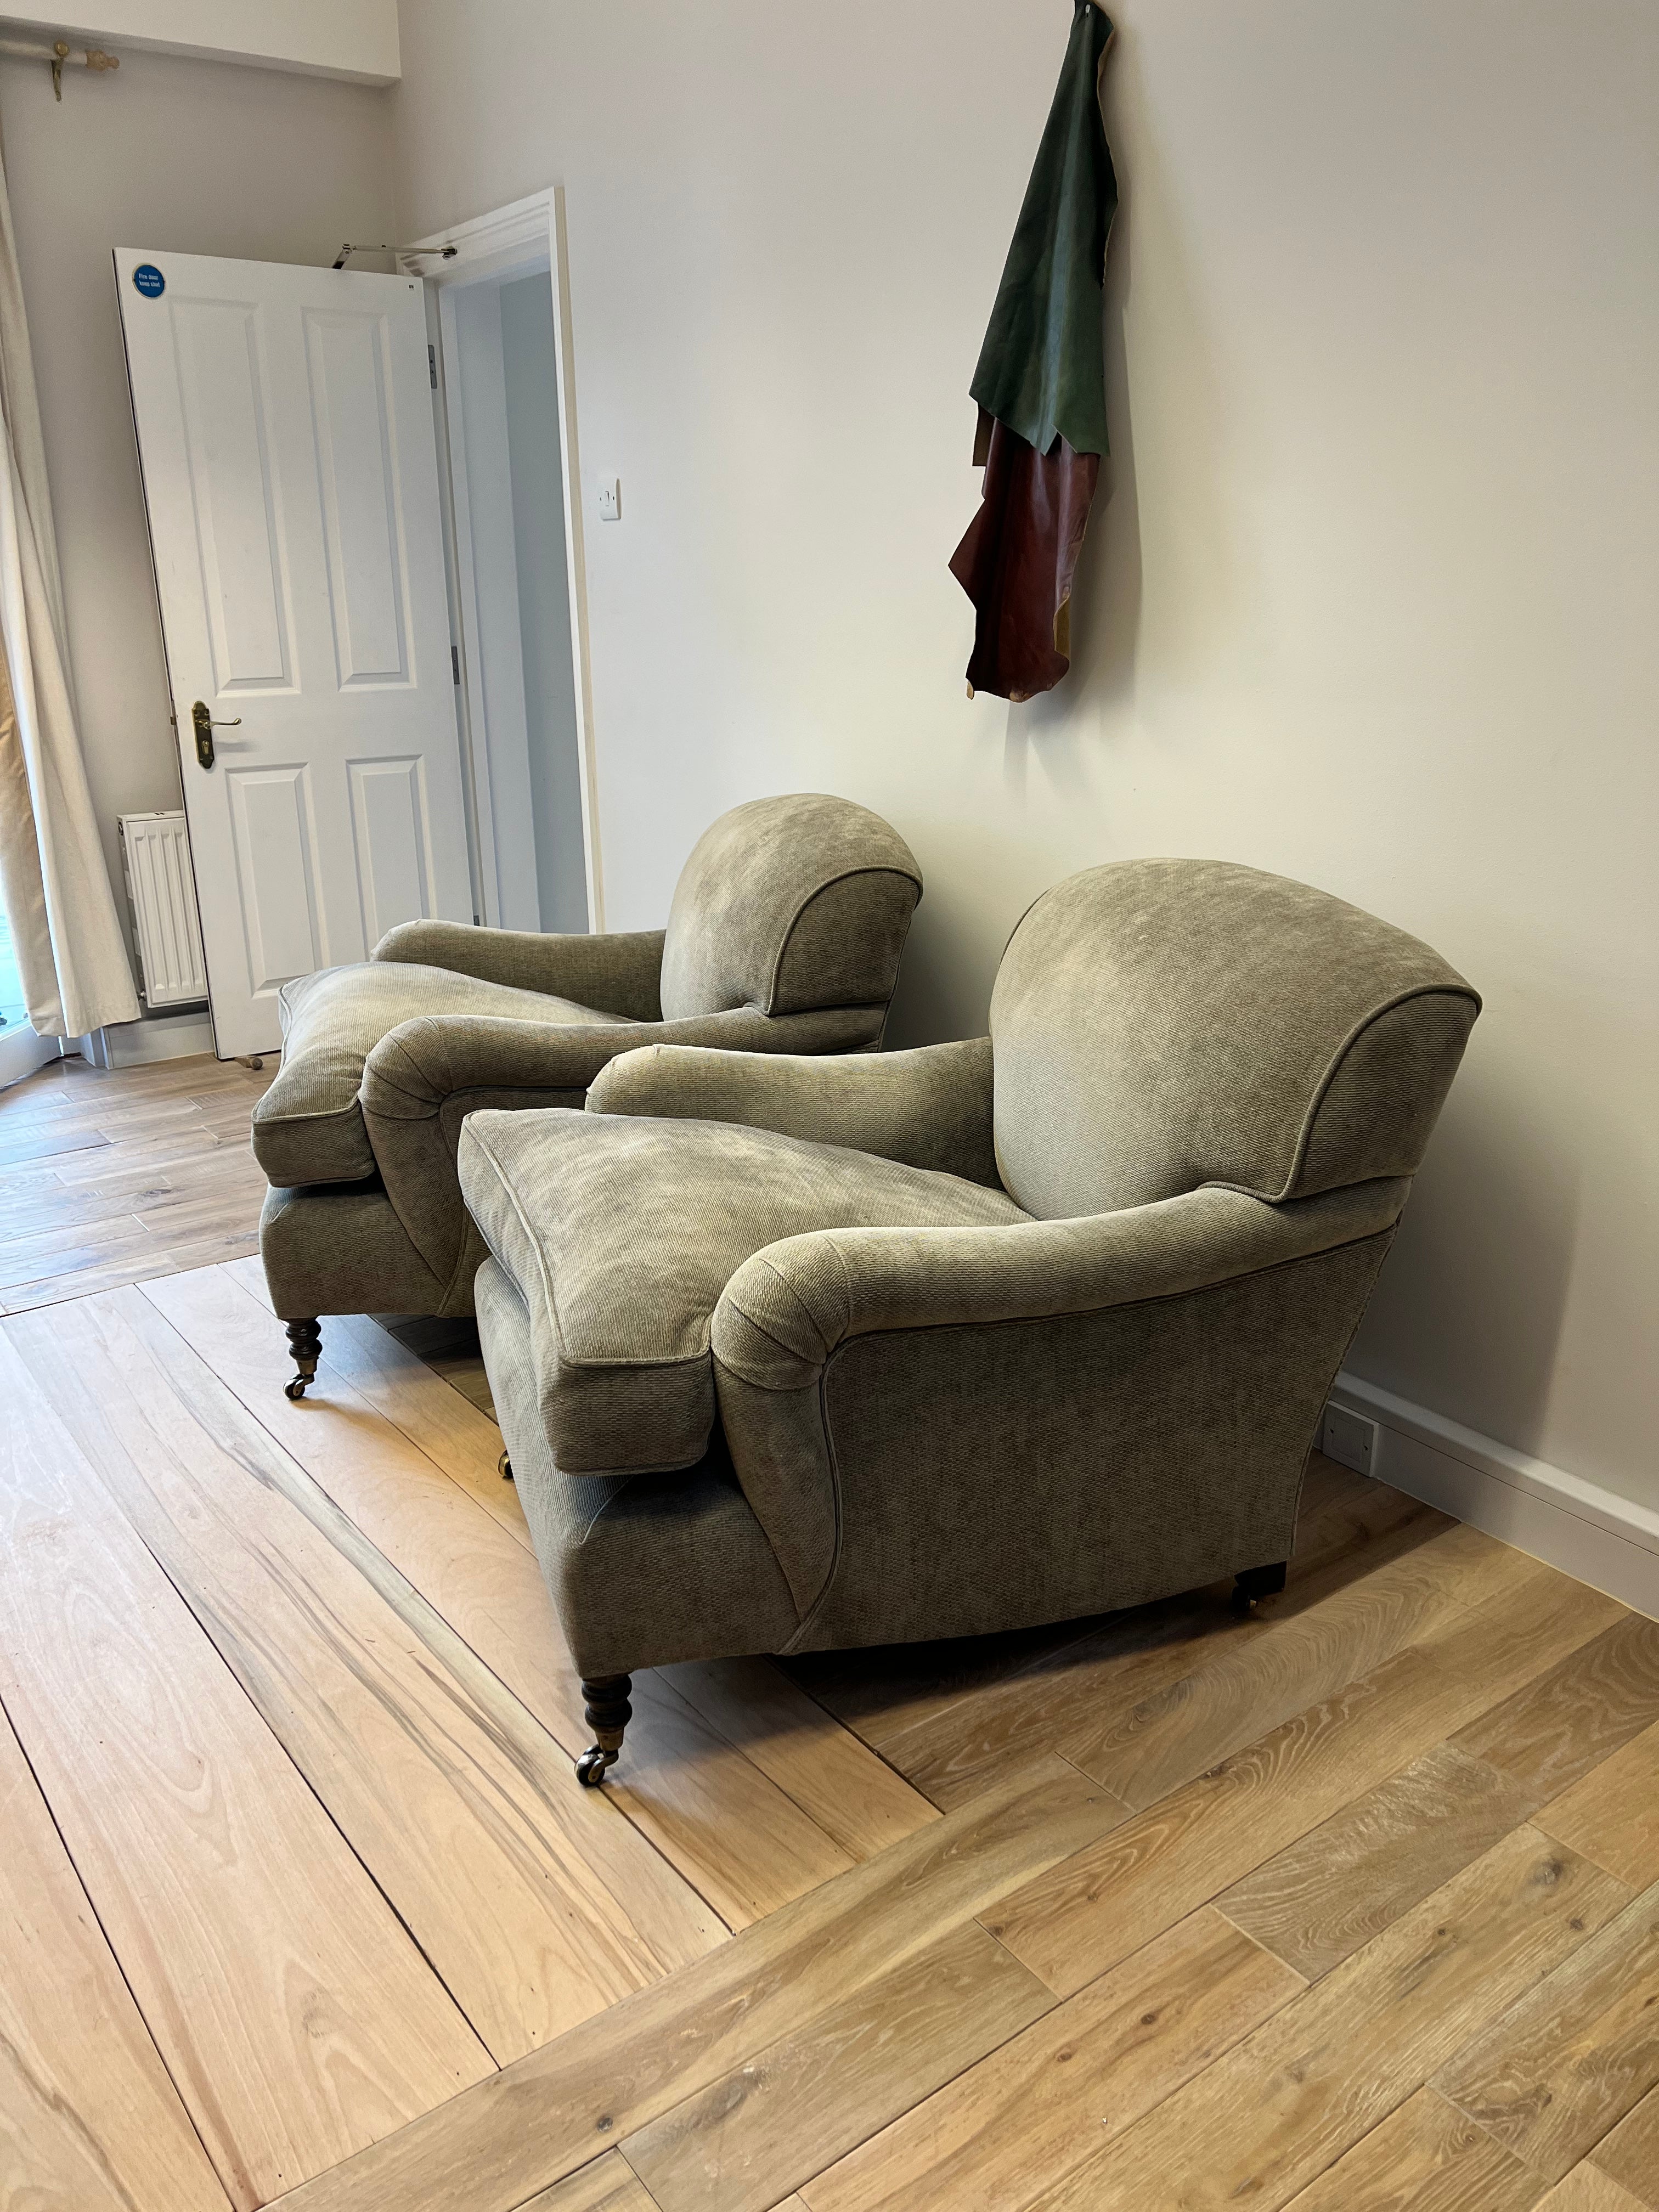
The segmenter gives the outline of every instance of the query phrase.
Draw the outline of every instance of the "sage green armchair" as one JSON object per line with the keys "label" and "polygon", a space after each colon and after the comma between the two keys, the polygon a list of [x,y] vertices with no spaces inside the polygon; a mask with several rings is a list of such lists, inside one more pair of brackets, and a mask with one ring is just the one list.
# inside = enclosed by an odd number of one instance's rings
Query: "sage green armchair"
{"label": "sage green armchair", "polygon": [[476,1284],[483,1356],[534,1539],[586,1687],[596,1740],[578,1771],[596,1781],[620,1749],[632,1670],[674,1660],[960,1637],[1123,1607],[1234,1576],[1242,1603],[1282,1586],[1308,1451],[1480,1007],[1474,991],[1425,944],[1314,889],[1227,863],[1150,860],[1078,874],[1040,898],[1015,931],[1000,966],[987,1038],[873,1058],[769,1059],[663,1046],[612,1059],[579,1112],[472,1115],[460,1142],[461,1188],[490,1250]]}
{"label": "sage green armchair", "polygon": [[273,1305],[286,1324],[297,1368],[287,1394],[299,1398],[316,1373],[323,1315],[365,1311],[447,1316],[471,1312],[473,1279],[485,1249],[462,1204],[454,1161],[464,1121],[477,1109],[580,1108],[588,1086],[614,1054],[657,1040],[759,1053],[863,1053],[878,1047],[921,878],[907,844],[881,817],[839,797],[799,794],[752,801],[721,817],[699,841],[679,878],[665,930],[610,935],[536,935],[425,920],[392,929],[364,963],[317,972],[284,986],[283,1067],[252,1114],[252,1149],[271,1186],[261,1215],[260,1249]]}

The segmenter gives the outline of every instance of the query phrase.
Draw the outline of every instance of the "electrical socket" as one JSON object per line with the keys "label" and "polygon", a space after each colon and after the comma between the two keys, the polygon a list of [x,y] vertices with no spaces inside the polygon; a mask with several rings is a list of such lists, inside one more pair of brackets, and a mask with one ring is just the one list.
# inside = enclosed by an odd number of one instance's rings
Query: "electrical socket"
{"label": "electrical socket", "polygon": [[600,520],[609,521],[619,520],[621,514],[619,479],[614,477],[601,481],[599,489],[598,507]]}
{"label": "electrical socket", "polygon": [[1374,1421],[1328,1402],[1324,1413],[1318,1445],[1324,1455],[1358,1474],[1368,1475],[1373,1473],[1378,1439],[1378,1425]]}

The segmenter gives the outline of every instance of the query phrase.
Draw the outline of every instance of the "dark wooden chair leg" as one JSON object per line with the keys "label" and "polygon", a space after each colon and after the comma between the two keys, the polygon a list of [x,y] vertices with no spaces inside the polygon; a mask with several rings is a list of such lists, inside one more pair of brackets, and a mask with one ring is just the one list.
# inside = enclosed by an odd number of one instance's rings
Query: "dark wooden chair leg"
{"label": "dark wooden chair leg", "polygon": [[1237,1575],[1232,1599],[1234,1611],[1248,1613],[1260,1599],[1279,1594],[1285,1589],[1288,1562],[1280,1562],[1245,1571]]}
{"label": "dark wooden chair leg", "polygon": [[301,1399],[307,1386],[314,1382],[320,1352],[321,1339],[319,1321],[315,1317],[288,1321],[284,1325],[297,1371],[285,1386],[285,1394],[291,1401]]}
{"label": "dark wooden chair leg", "polygon": [[594,1731],[595,1743],[574,1762],[578,1780],[585,1786],[597,1786],[603,1782],[606,1771],[616,1762],[631,1712],[629,1699],[632,1677],[625,1674],[581,1680],[586,1720]]}

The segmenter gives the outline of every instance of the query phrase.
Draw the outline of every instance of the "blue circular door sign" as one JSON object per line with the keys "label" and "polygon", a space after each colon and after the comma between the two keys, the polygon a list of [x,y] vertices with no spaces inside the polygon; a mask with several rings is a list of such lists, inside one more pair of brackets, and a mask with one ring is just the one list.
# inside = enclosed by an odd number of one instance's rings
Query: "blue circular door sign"
{"label": "blue circular door sign", "polygon": [[165,289],[165,278],[159,268],[150,263],[136,266],[132,273],[132,281],[135,287],[143,295],[152,298],[160,296]]}

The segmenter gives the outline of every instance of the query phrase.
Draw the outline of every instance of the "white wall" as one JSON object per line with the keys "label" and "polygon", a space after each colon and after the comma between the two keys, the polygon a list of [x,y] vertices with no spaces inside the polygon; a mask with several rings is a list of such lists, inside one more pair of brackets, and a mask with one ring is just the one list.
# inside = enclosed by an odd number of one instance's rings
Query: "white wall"
{"label": "white wall", "polygon": [[502,364],[511,477],[526,708],[541,927],[549,931],[582,933],[588,927],[587,902],[559,434],[556,357],[550,276],[542,272],[501,286],[500,296]]}
{"label": "white wall", "polygon": [[1085,555],[1073,678],[1052,698],[1018,708],[963,696],[970,615],[945,564],[975,503],[967,386],[1066,32],[1062,0],[860,0],[809,10],[748,0],[595,9],[581,0],[403,0],[398,167],[403,228],[412,235],[562,179],[567,185],[581,448],[587,484],[621,473],[624,521],[587,531],[599,793],[610,925],[657,923],[693,836],[723,806],[769,789],[830,787],[881,808],[911,839],[928,875],[896,1024],[902,1042],[976,1029],[1004,934],[1033,894],[1071,869],[1122,854],[1217,853],[1309,878],[1427,936],[1480,984],[1488,1005],[1352,1364],[1401,1394],[1627,1495],[1659,1503],[1650,1384],[1659,1285],[1655,825],[1659,584],[1658,13],[1650,1],[1404,0],[1387,15],[1322,0],[1143,0],[1125,9],[1108,118],[1127,191],[1109,290],[1115,490]]}
{"label": "white wall", "polygon": [[141,53],[125,58],[118,75],[91,82],[66,80],[62,106],[53,102],[48,71],[33,63],[0,59],[0,124],[40,397],[83,738],[95,805],[125,923],[115,817],[121,811],[173,808],[181,802],[110,255],[117,244],[284,261],[331,261],[343,239],[386,239],[392,221],[390,117],[386,94],[313,78]]}
{"label": "white wall", "polygon": [[386,84],[398,75],[397,0],[71,0],[77,11],[68,26],[54,21],[52,35],[115,49],[124,66],[129,52],[149,49],[231,59]]}

